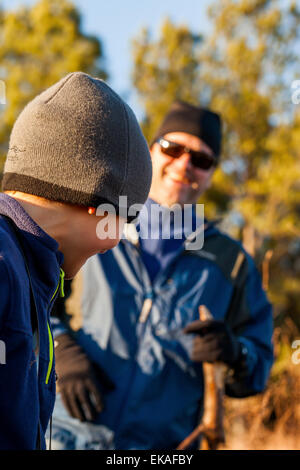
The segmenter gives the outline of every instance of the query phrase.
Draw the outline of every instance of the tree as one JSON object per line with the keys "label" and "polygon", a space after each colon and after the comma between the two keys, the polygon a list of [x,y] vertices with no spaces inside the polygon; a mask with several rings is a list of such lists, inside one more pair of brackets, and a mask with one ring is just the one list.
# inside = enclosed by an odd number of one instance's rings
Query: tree
{"label": "tree", "polygon": [[250,242],[247,247],[252,246],[258,262],[262,262],[264,254],[270,249],[274,252],[270,267],[270,296],[276,307],[276,314],[279,318],[292,317],[300,329],[300,309],[295,295],[300,286],[296,280],[299,276],[299,264],[297,260],[300,253],[298,242],[300,238],[299,210],[300,206],[299,178],[300,174],[299,157],[299,113],[291,100],[291,82],[300,74],[300,66],[296,52],[299,47],[299,23],[300,13],[294,1],[286,2],[263,0],[227,0],[213,4],[209,12],[214,24],[214,32],[201,51],[202,79],[210,89],[210,105],[221,113],[226,123],[226,138],[224,148],[225,168],[232,181],[232,196],[231,212],[242,218],[242,231]]}
{"label": "tree", "polygon": [[51,85],[68,73],[78,70],[84,71],[102,78],[106,77],[102,62],[103,58],[101,43],[96,37],[85,35],[81,30],[81,21],[80,14],[69,0],[41,0],[31,7],[22,7],[14,11],[0,11],[0,77],[6,84],[6,107],[0,106],[1,125],[0,130],[0,170],[7,152],[9,135],[13,124],[17,116],[27,102],[44,89]]}
{"label": "tree", "polygon": [[[199,101],[199,96],[204,97],[207,91],[199,79],[202,64],[199,57],[203,42],[203,35],[193,33],[184,25],[176,26],[169,18],[162,23],[159,39],[153,41],[149,29],[143,29],[132,42],[133,48],[133,68],[132,79],[140,101],[145,111],[144,118],[141,124],[144,134],[150,143],[165,114],[173,101],[180,99],[197,105]],[[230,187],[230,178],[218,170],[215,179],[219,182],[210,193],[210,197],[206,197],[202,200],[206,205],[206,213],[216,215],[216,206],[224,212],[229,202]],[[203,102],[207,103],[205,97]]]}
{"label": "tree", "polygon": [[[271,435],[270,446],[274,445],[274,430],[295,433],[298,424],[297,415],[297,395],[286,395],[291,389],[296,391],[299,384],[298,367],[293,365],[291,344],[300,334],[300,134],[300,104],[293,104],[291,84],[300,77],[299,46],[299,27],[300,11],[295,0],[216,0],[208,11],[212,24],[212,33],[197,46],[197,52],[187,52],[194,61],[194,75],[179,73],[177,77],[181,89],[193,90],[191,100],[207,105],[221,114],[224,121],[224,141],[221,164],[214,177],[215,185],[204,200],[206,216],[224,216],[227,229],[234,235],[240,238],[255,257],[258,266],[264,266],[264,283],[273,304],[275,321],[274,344],[277,358],[266,394],[246,400],[243,411],[242,403],[227,399],[226,404],[228,434],[234,436],[233,426],[238,416],[238,442],[244,441],[241,423],[245,422],[244,437],[246,448],[261,448],[263,440]],[[156,42],[147,42],[146,48],[140,39],[136,40],[134,52],[134,78],[138,70],[143,77],[143,84],[151,83],[151,92],[138,81],[134,82],[145,111],[145,120],[149,128],[153,129],[162,116],[161,100],[169,104],[175,96],[174,89],[170,94],[154,65],[147,67],[148,51],[152,49],[156,51],[155,59],[158,63],[168,49],[168,36],[161,35]],[[165,61],[165,76],[174,65],[175,55]],[[251,447],[251,434],[259,443],[259,447]],[[173,25],[173,36],[182,27]]]}
{"label": "tree", "polygon": [[[192,102],[200,102],[221,114],[224,121],[224,139],[222,163],[215,175],[215,185],[202,202],[206,204],[205,211],[208,216],[225,216],[232,233],[244,239],[245,245],[255,256],[260,265],[267,251],[273,250],[270,277],[270,295],[275,305],[278,318],[293,316],[293,321],[300,317],[300,307],[295,298],[300,286],[297,281],[299,277],[300,234],[299,215],[299,111],[291,100],[291,82],[300,76],[300,63],[297,56],[299,48],[299,23],[300,13],[295,1],[265,0],[216,0],[209,10],[209,15],[212,22],[212,33],[200,43],[190,41],[190,48],[181,48],[179,41],[176,48],[171,47],[183,27],[166,22],[172,33],[165,34],[163,28],[160,37],[156,42],[142,36],[134,41],[134,83],[145,111],[145,119],[150,136],[170,103],[177,96]],[[181,62],[193,64],[192,73],[183,73]],[[168,77],[175,77],[171,90],[167,85]],[[185,37],[197,37],[185,29]],[[185,96],[181,90],[187,91]]]}
{"label": "tree", "polygon": [[199,92],[199,86],[197,82],[199,63],[197,59],[200,44],[203,36],[192,34],[185,25],[177,27],[167,18],[161,26],[161,37],[155,42],[151,42],[151,36],[149,30],[143,29],[137,38],[133,40],[133,53],[134,59],[133,82],[145,110],[145,119],[142,125],[145,136],[150,141],[162,118],[174,99],[181,99],[196,103]]}

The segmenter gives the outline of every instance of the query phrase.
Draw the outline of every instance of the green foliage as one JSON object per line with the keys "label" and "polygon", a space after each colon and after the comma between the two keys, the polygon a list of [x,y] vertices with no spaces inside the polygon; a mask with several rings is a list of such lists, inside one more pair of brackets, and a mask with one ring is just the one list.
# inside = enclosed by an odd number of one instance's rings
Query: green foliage
{"label": "green foliage", "polygon": [[291,2],[283,11],[279,2],[245,0],[239,2],[227,1],[222,2],[222,7],[213,7],[210,13],[215,25],[214,33],[201,52],[202,68],[202,79],[211,85],[211,106],[220,112],[225,119],[227,135],[224,148],[224,157],[234,168],[230,175],[234,189],[231,210],[243,217],[245,227],[251,226],[256,236],[256,260],[261,261],[267,249],[273,249],[270,267],[270,297],[275,306],[276,322],[282,325],[288,317],[300,328],[300,309],[298,300],[300,285],[299,277],[300,231],[299,215],[300,203],[300,169],[299,160],[300,114],[291,101],[291,81],[299,76],[300,66],[296,54],[296,47],[299,43],[299,14]]}
{"label": "green foliage", "polygon": [[0,133],[0,170],[8,147],[8,138],[13,124],[17,116],[27,102],[44,89],[53,84],[67,73],[79,70],[104,78],[106,75],[101,64],[102,50],[100,41],[94,37],[83,34],[81,30],[80,15],[72,3],[66,0],[41,0],[31,7],[22,7],[14,11],[0,11],[0,79],[4,80],[6,85],[6,106],[0,105],[1,122]]}
{"label": "green foliage", "polygon": [[[300,328],[300,306],[298,301],[300,289],[300,225],[299,221],[300,201],[300,145],[300,109],[291,102],[291,82],[300,77],[300,63],[298,59],[300,13],[295,1],[265,0],[217,0],[210,6],[209,15],[212,22],[211,35],[199,42],[193,34],[185,28],[188,47],[181,47],[180,36],[184,27],[165,21],[158,40],[152,42],[148,32],[134,40],[134,83],[144,108],[147,136],[151,136],[172,100],[177,97],[207,105],[222,115],[224,122],[224,139],[221,168],[216,171],[213,187],[203,199],[207,216],[225,216],[233,234],[253,233],[247,248],[255,245],[257,263],[261,263],[267,250],[274,250],[270,265],[270,296],[275,305],[276,319],[282,324],[288,316]],[[182,63],[191,65],[188,73],[183,71]]]}
{"label": "green foliage", "polygon": [[167,19],[161,26],[161,36],[157,42],[152,42],[149,30],[143,29],[139,36],[133,41],[134,66],[133,81],[145,110],[146,116],[142,125],[145,136],[150,141],[161,120],[174,100],[179,99],[196,102],[199,92],[199,86],[197,79],[199,66],[197,55],[202,36],[191,33],[185,25],[177,27]]}

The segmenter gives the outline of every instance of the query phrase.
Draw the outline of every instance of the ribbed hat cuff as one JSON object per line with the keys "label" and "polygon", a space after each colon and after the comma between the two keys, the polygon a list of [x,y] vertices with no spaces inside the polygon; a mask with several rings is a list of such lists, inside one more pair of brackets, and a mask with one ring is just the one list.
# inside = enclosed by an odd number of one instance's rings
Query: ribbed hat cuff
{"label": "ribbed hat cuff", "polygon": [[120,209],[119,205],[111,201],[96,194],[86,193],[59,185],[46,182],[30,176],[14,173],[4,173],[2,181],[2,191],[18,191],[33,195],[54,201],[66,203],[86,207],[92,207],[96,208],[102,204],[112,205],[117,215],[121,213],[122,217],[126,217],[128,223],[132,222],[138,215],[132,216],[128,216],[128,211],[125,212],[124,208]]}

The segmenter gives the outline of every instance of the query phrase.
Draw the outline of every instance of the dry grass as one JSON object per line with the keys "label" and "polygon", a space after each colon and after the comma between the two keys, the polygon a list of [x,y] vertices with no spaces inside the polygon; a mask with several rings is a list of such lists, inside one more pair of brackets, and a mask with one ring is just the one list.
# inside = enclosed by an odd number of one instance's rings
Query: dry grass
{"label": "dry grass", "polygon": [[274,368],[266,391],[262,394],[244,399],[225,399],[225,421],[226,443],[221,449],[234,450],[300,450],[300,365],[293,364],[291,360],[291,350],[283,345],[284,354],[280,353]]}

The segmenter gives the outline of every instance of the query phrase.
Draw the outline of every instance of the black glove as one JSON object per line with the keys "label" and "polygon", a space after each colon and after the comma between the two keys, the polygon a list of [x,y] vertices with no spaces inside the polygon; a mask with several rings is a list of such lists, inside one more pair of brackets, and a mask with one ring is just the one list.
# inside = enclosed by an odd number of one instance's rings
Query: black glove
{"label": "black glove", "polygon": [[113,384],[107,376],[99,368],[91,362],[86,354],[82,349],[69,334],[62,334],[56,338],[55,354],[56,368],[58,376],[58,388],[65,406],[71,416],[78,419],[83,422],[94,420],[98,413],[103,410],[103,402],[99,391],[100,383],[110,389],[114,388]]}
{"label": "black glove", "polygon": [[229,327],[223,321],[211,320],[204,321],[198,320],[189,324],[183,331],[188,334],[192,333],[196,333],[194,340],[191,359],[196,362],[210,362],[221,361],[232,367],[234,367],[239,360],[241,352],[241,344],[234,335]]}

